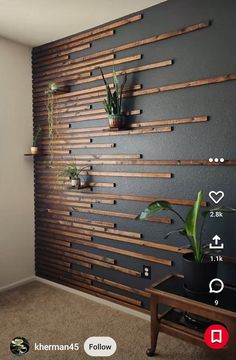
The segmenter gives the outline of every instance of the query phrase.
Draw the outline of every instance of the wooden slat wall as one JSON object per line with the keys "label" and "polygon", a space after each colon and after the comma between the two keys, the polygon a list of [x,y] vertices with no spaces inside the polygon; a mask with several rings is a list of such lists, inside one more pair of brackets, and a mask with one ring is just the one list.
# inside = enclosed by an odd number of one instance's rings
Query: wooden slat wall
{"label": "wooden slat wall", "polygon": [[[114,139],[128,139],[134,135],[139,137],[151,135],[158,138],[174,131],[174,126],[194,125],[200,126],[210,120],[208,115],[193,115],[189,117],[178,117],[170,119],[159,119],[155,118],[139,121],[138,116],[144,111],[139,108],[130,108],[126,114],[131,120],[127,129],[118,132],[110,131],[106,123],[106,114],[101,105],[106,93],[101,76],[97,71],[100,66],[104,68],[105,76],[110,82],[112,75],[111,66],[116,64],[118,74],[133,74],[151,71],[157,73],[175,66],[174,58],[158,60],[148,64],[143,63],[143,46],[153,44],[157,46],[159,42],[206,29],[211,25],[209,21],[189,25],[185,27],[99,51],[92,51],[97,41],[116,38],[116,31],[123,27],[128,30],[137,22],[142,26],[143,14],[137,14],[85,32],[68,37],[33,49],[32,59],[33,67],[33,89],[34,129],[39,125],[43,128],[43,135],[40,141],[40,155],[35,158],[35,225],[36,247],[36,271],[37,275],[141,311],[146,312],[148,295],[145,291],[146,284],[142,277],[143,264],[151,265],[155,264],[167,270],[173,266],[173,254],[182,254],[189,250],[161,242],[157,239],[149,240],[139,231],[131,231],[117,224],[121,221],[132,222],[138,214],[131,210],[123,211],[116,210],[117,203],[124,201],[131,205],[136,203],[141,205],[140,210],[146,203],[156,200],[155,196],[147,196],[140,194],[128,194],[116,189],[119,185],[119,179],[124,178],[128,181],[146,181],[154,177],[156,181],[171,182],[175,174],[175,166],[236,166],[236,160],[227,160],[223,163],[210,162],[206,159],[150,160],[143,153],[121,152]],[[140,82],[126,86],[124,95],[127,99],[164,92],[218,83],[236,79],[236,74],[227,74],[204,79],[196,79],[185,82],[149,88]],[[52,164],[49,154],[48,128],[45,91],[48,83],[53,81],[70,87],[70,91],[55,95],[54,113],[56,121],[57,135],[53,143],[53,159]],[[79,166],[89,165],[83,173],[88,188],[81,190],[69,190],[63,182],[68,179],[57,177],[72,156]],[[193,199],[163,198],[175,205],[190,207],[193,203]],[[169,217],[161,216],[148,219],[148,223],[170,224],[174,221]],[[139,287],[129,285],[133,278],[139,279]],[[173,170],[164,171],[159,168],[165,165]],[[155,171],[145,170],[146,166],[155,167]],[[120,165],[123,170],[114,170]],[[112,170],[106,171],[107,167],[112,166]],[[201,206],[208,206],[205,200]],[[117,280],[122,273],[122,281]]]}

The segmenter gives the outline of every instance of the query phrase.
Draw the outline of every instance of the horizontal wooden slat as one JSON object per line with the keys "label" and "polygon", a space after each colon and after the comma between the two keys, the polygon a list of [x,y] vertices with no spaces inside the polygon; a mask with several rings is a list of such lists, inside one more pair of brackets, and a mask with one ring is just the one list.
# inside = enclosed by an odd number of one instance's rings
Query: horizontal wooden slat
{"label": "horizontal wooden slat", "polygon": [[85,61],[79,65],[77,64],[70,64],[69,66],[61,64],[57,67],[58,66],[54,66],[52,69],[46,70],[41,70],[40,72],[36,72],[34,78],[35,79],[39,78],[37,77],[43,78],[53,75],[61,71],[65,71],[67,74],[67,71],[71,71],[73,69],[80,69],[87,66],[92,65],[99,63],[102,63],[106,61],[111,60],[115,58],[115,54],[111,54],[97,59],[96,59]]}
{"label": "horizontal wooden slat", "polygon": [[81,155],[73,155],[73,158],[78,159],[92,159],[90,160],[97,159],[139,159],[141,158],[141,154],[81,154],[83,155],[79,154]]}
{"label": "horizontal wooden slat", "polygon": [[63,248],[66,248],[66,250],[68,253],[72,253],[76,254],[89,258],[98,260],[111,264],[115,264],[115,260],[111,258],[99,255],[78,249],[70,247],[70,242],[69,244],[68,242],[69,246],[66,246],[60,241],[55,242],[55,240],[50,239],[39,236],[37,236],[36,241],[36,245],[59,249],[63,250]]}
{"label": "horizontal wooden slat", "polygon": [[[59,46],[59,45],[56,46],[56,50],[53,48],[51,48],[47,49],[46,54],[52,54],[59,50],[64,51],[73,49],[75,47],[92,42],[93,41],[102,39],[114,35],[115,31],[113,29],[111,30],[105,31],[98,34],[92,35],[78,41],[73,41],[69,43],[65,44]],[[40,59],[43,57],[43,53],[41,48],[41,51],[37,53],[35,49],[33,55],[34,63],[43,61]]]}
{"label": "horizontal wooden slat", "polygon": [[[92,141],[92,139],[82,138],[84,139],[78,139],[76,142],[76,143],[81,145],[82,143],[82,145],[86,144],[90,144]],[[52,141],[52,146],[54,146],[54,144],[61,145],[66,144],[69,142],[65,139],[66,140],[60,139],[62,140],[56,140],[56,139]],[[39,145],[40,145],[41,148],[44,143],[44,142],[45,141],[41,140]],[[47,142],[48,144],[48,141]]]}
{"label": "horizontal wooden slat", "polygon": [[[54,53],[50,54],[46,53],[42,55],[39,62],[38,63],[34,61],[34,54],[32,57],[34,74],[35,74],[44,70],[45,66],[45,64],[50,67],[51,66],[56,67],[59,63],[59,67],[62,63],[67,63],[68,61],[68,53],[72,50],[58,51],[58,50]],[[75,48],[73,49],[77,52],[85,50],[91,48],[91,43],[89,43],[82,45]],[[34,47],[33,52],[36,51]]]}
{"label": "horizontal wooden slat", "polygon": [[151,94],[159,93],[169,91],[178,90],[196,87],[206,85],[215,84],[224,82],[229,81],[236,80],[236,74],[225,74],[227,75],[222,75],[209,78],[202,79],[185,82],[167,85],[166,85],[159,87],[151,88],[143,90],[139,90],[132,92],[134,93],[130,96],[137,96]]}
{"label": "horizontal wooden slat", "polygon": [[41,225],[42,226],[37,226],[36,230],[36,234],[39,231],[44,231],[44,232],[56,234],[61,235],[70,236],[68,237],[82,238],[88,241],[90,241],[92,240],[91,236],[83,235],[75,232],[62,230],[58,227],[57,229],[51,228],[50,229],[48,225],[45,227]]}
{"label": "horizontal wooden slat", "polygon": [[[76,72],[74,70],[75,74],[68,75],[66,74],[62,75],[59,73],[52,76],[45,80],[36,81],[36,79],[33,83],[34,95],[45,96],[45,90],[47,90],[48,82],[51,81],[55,82],[61,85],[65,83],[71,85],[75,85],[76,83],[77,82],[85,80],[84,83],[87,82],[88,79],[92,78],[92,71],[87,72],[89,71],[84,72],[86,71],[82,69],[80,71]],[[91,68],[92,70],[96,70],[101,66],[104,68],[109,66],[128,63],[129,62],[137,61],[137,60],[141,59],[141,55],[136,55],[138,56],[129,57],[117,60],[115,60],[98,64],[88,67],[87,68]],[[83,105],[82,103],[81,106]]]}
{"label": "horizontal wooden slat", "polygon": [[[51,274],[60,278],[62,278],[66,276],[71,273],[68,271],[64,271],[63,269],[55,268],[46,264],[42,262],[38,261],[37,266],[37,271],[42,271],[43,273],[45,272],[49,274]],[[84,277],[81,277],[78,279],[80,283],[90,284],[91,286],[92,282],[91,280]],[[72,277],[70,274],[70,278],[73,278],[73,274]]]}
{"label": "horizontal wooden slat", "polygon": [[68,286],[84,292],[97,297],[100,298],[101,298],[110,302],[113,302],[120,305],[133,309],[142,313],[150,315],[150,314],[149,310],[139,307],[136,306],[131,304],[111,297],[107,295],[104,295],[90,289],[89,290],[84,288],[82,288],[77,285],[69,283],[63,280],[59,280],[56,278],[44,273],[45,274],[40,273],[42,274],[36,272],[36,275],[47,279],[55,282],[55,281],[66,286]]}
{"label": "horizontal wooden slat", "polygon": [[130,125],[130,128],[137,128],[151,126],[169,125],[184,124],[193,123],[204,122],[208,121],[208,116],[198,116],[194,117],[190,117],[173,119],[162,120],[152,121],[134,123]]}
{"label": "horizontal wooden slat", "polygon": [[[85,229],[96,232],[96,231],[108,234],[120,235],[128,237],[132,237],[138,239],[142,238],[142,234],[136,232],[126,231],[114,229],[107,228],[94,225],[83,224],[81,223],[75,222],[68,220],[63,220],[51,219],[43,217],[38,217],[40,218],[36,219],[36,224],[37,222],[42,223],[47,222],[56,224],[65,225],[81,229]],[[136,244],[140,244],[142,243],[138,243]]]}
{"label": "horizontal wooden slat", "polygon": [[[83,213],[93,214],[97,215],[101,215],[115,217],[124,218],[132,220],[135,220],[138,214],[124,213],[120,212],[116,212],[103,210],[87,209],[81,208],[77,208],[76,212],[77,211]],[[161,223],[168,224],[172,223],[170,218],[156,217],[152,217],[154,218],[149,218],[144,221],[148,221]]]}
{"label": "horizontal wooden slat", "polygon": [[[141,272],[139,272],[135,270],[129,269],[116,265],[110,264],[96,260],[90,259],[88,259],[90,265],[95,265],[109,269],[113,270],[133,276],[137,277],[141,277]],[[75,261],[75,258],[77,258],[77,255],[73,254],[68,254],[68,257],[67,255],[62,257],[64,259],[70,259],[70,262],[76,264],[77,264],[78,260]],[[43,250],[47,251],[50,255],[51,256],[55,256],[55,254],[60,254],[60,258],[61,256],[61,251],[59,250],[54,249],[54,250],[50,252],[51,249],[45,248],[44,246]]]}
{"label": "horizontal wooden slat", "polygon": [[[134,67],[123,70],[118,70],[116,71],[117,75],[118,76],[126,74],[130,74],[144,71],[149,70],[160,68],[172,65],[173,64],[173,60],[166,60],[160,62]],[[102,80],[102,76],[100,75],[95,75],[97,76],[93,76],[82,79],[75,80],[71,82],[71,85],[83,84],[93,82],[100,80]],[[112,73],[104,73],[104,77],[107,79],[112,78]]]}
{"label": "horizontal wooden slat", "polygon": [[[64,284],[66,284],[70,286],[72,284],[77,287],[78,287],[78,289],[82,290],[86,289],[90,291],[94,291],[97,294],[101,294],[109,298],[109,299],[113,298],[123,302],[123,304],[125,303],[132,304],[132,306],[141,306],[143,302],[136,300],[132,299],[122,295],[100,288],[90,285],[88,285],[83,282],[58,275],[54,274],[54,279],[61,281]],[[41,268],[41,273],[48,275],[49,277],[53,277],[51,273],[50,272],[42,271],[42,269]]]}
{"label": "horizontal wooden slat", "polygon": [[55,260],[55,259],[63,261],[68,261],[71,263],[69,264],[74,264],[90,269],[92,268],[92,264],[89,262],[84,261],[82,260],[76,259],[73,257],[67,256],[63,256],[60,251],[59,251],[55,249],[54,250],[53,252],[48,251],[48,249],[44,247],[36,247],[35,249],[35,253],[36,259],[42,255],[50,258],[51,259]]}
{"label": "horizontal wooden slat", "polygon": [[108,30],[112,30],[126,25],[140,20],[141,18],[142,20],[142,14],[138,14],[121,20],[115,21],[110,24],[105,25],[101,27],[88,31],[83,32],[79,34],[73,35],[63,39],[55,41],[45,45],[42,45],[36,48],[34,48],[33,54],[35,54],[47,51],[50,49],[55,49],[55,51],[58,51],[58,46],[62,45],[79,40],[104,32]]}
{"label": "horizontal wooden slat", "polygon": [[[133,288],[129,286],[112,281],[108,279],[102,278],[102,277],[91,274],[86,273],[78,270],[72,269],[68,269],[64,268],[63,271],[68,272],[73,275],[71,277],[75,276],[81,279],[82,278],[91,280],[103,284],[120,289],[127,292],[136,294],[146,298],[150,298],[150,294],[149,294],[145,291],[139,289]],[[50,265],[50,268],[54,267]]]}
{"label": "horizontal wooden slat", "polygon": [[[80,144],[76,145],[78,144],[71,145],[65,145],[64,147],[72,148],[77,149],[88,149],[105,148],[113,148],[117,145],[113,143],[108,144],[100,143],[97,144],[86,144],[82,145]],[[73,142],[71,143],[73,144]]]}
{"label": "horizontal wooden slat", "polygon": [[76,222],[83,224],[87,224],[109,228],[115,228],[116,226],[116,224],[111,222],[94,220],[95,219],[90,219],[77,216],[74,216],[70,215],[66,216],[55,214],[42,214],[40,217],[40,214],[38,214],[39,218],[41,217],[45,217],[46,216],[47,218],[60,220]]}
{"label": "horizontal wooden slat", "polygon": [[[58,204],[69,205],[73,206],[73,205],[77,206],[81,206],[81,203],[75,199],[69,198],[65,199],[38,199],[37,202],[39,203]],[[91,203],[104,204],[112,205],[115,204],[115,200],[105,199],[86,199],[82,200],[85,202],[89,202],[89,204],[86,204],[82,203],[83,207],[87,207],[89,208],[91,207]]]}
{"label": "horizontal wooden slat", "polygon": [[[118,249],[117,253],[121,253],[124,255],[132,257],[146,261],[161,264],[167,266],[172,266],[172,261],[167,259],[161,259],[157,257],[142,254],[131,251]],[[54,251],[54,248],[55,250],[56,254],[59,250],[63,255],[68,256],[66,255],[68,252],[69,256],[73,257],[82,261],[87,261],[88,259],[84,258],[79,255],[78,256],[79,252],[73,250],[77,250],[75,249],[68,248],[54,244],[49,244],[49,242],[45,245],[41,244],[40,242],[37,246],[41,248],[49,249],[53,249],[50,251]],[[90,260],[90,258],[89,261],[93,264],[94,259]],[[76,255],[73,254],[76,252]]]}
{"label": "horizontal wooden slat", "polygon": [[[78,192],[78,196],[83,197],[91,197],[89,196],[107,199],[124,200],[134,201],[151,203],[152,202],[159,200],[160,201],[167,201],[172,204],[175,205],[191,206],[193,205],[195,201],[194,200],[186,199],[168,198],[156,196],[156,197],[141,196],[122,194],[106,194],[101,193],[93,194],[85,194],[81,192]],[[207,206],[207,202],[203,201],[201,206],[205,207]],[[63,193],[66,195],[67,193],[68,192]]]}
{"label": "horizontal wooden slat", "polygon": [[[69,123],[76,122],[99,119],[106,118],[108,116],[104,108],[100,108],[102,109],[91,109],[89,110],[68,112],[54,117],[55,121],[57,125]],[[35,116],[35,118],[37,122],[45,126],[45,129],[47,129],[48,121],[47,116]],[[142,111],[140,109],[136,109],[134,110],[126,111],[125,116],[139,115]],[[59,133],[60,129],[61,128],[58,128],[57,133]]]}
{"label": "horizontal wooden slat", "polygon": [[96,58],[110,54],[115,53],[126,50],[152,43],[158,42],[164,40],[170,39],[170,38],[186,34],[195,31],[209,27],[210,23],[209,21],[205,21],[207,22],[203,22],[196,24],[190,25],[180,29],[168,32],[167,32],[144,39],[118,46],[111,49],[105,50],[99,52],[86,55],[79,57],[74,60],[74,62],[81,62],[89,59]]}
{"label": "horizontal wooden slat", "polygon": [[[81,75],[85,73],[89,74],[100,67],[104,68],[106,67],[118,65],[140,60],[142,57],[143,56],[140,54],[135,55],[122,58],[115,60],[105,61],[100,63],[96,63],[92,65],[84,66],[79,66],[79,67],[75,69],[71,69],[63,72],[63,68],[61,68],[61,72],[55,73],[54,74],[43,77],[40,76],[39,78],[33,80],[33,87],[35,90],[35,92],[39,92],[46,86],[47,86],[49,81],[61,82],[64,81],[73,81],[74,84],[74,82],[82,80],[82,78],[86,76],[84,75],[81,79]],[[90,75],[87,75],[86,78],[90,77]]]}
{"label": "horizontal wooden slat", "polygon": [[[55,109],[63,107],[67,108],[71,106],[80,106],[81,100],[86,100],[86,106],[89,98],[90,101],[92,101],[92,98],[95,98],[103,96],[103,98],[106,93],[106,88],[104,84],[99,86],[91,87],[85,89],[55,94],[55,104],[54,102]],[[36,113],[44,108],[45,108],[47,99],[46,94],[38,94],[34,98],[34,113]],[[142,84],[133,84],[124,88],[123,94],[129,93],[142,88]],[[108,81],[110,88],[113,89],[114,85]]]}
{"label": "horizontal wooden slat", "polygon": [[[142,129],[126,130],[118,131],[100,132],[90,133],[90,136],[94,138],[97,137],[105,137],[120,136],[131,135],[129,136],[136,135],[153,134],[164,133],[168,133],[172,131],[173,129],[172,127],[166,126],[167,127],[148,128]],[[65,140],[71,138],[75,140],[75,139],[80,138],[87,136],[86,134],[80,133],[74,133],[70,134],[67,134],[61,135],[62,138],[62,135]],[[83,145],[79,145],[80,148],[91,148],[96,146],[99,144],[87,144]],[[57,139],[60,139],[59,135]],[[44,142],[48,142],[46,139]]]}

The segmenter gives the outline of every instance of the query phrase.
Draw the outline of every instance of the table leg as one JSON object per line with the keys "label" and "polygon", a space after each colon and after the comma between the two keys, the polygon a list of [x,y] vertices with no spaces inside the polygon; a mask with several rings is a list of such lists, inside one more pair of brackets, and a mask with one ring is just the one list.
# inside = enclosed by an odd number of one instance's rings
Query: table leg
{"label": "table leg", "polygon": [[227,355],[226,359],[229,360],[235,360],[236,358],[236,324],[231,321],[229,321],[225,323],[225,324],[228,330],[229,334],[229,339],[228,346]]}
{"label": "table leg", "polygon": [[155,355],[156,348],[158,335],[159,331],[158,309],[158,304],[156,300],[152,295],[151,298],[151,348],[147,349],[146,354],[151,357]]}

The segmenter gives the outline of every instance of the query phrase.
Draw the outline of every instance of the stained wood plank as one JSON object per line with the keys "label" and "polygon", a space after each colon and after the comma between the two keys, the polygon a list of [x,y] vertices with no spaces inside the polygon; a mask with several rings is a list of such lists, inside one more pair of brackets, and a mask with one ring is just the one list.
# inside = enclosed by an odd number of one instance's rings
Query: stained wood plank
{"label": "stained wood plank", "polygon": [[[71,50],[60,51],[56,50],[56,52],[51,54],[45,53],[40,57],[40,61],[39,62],[35,62],[35,57],[33,54],[32,58],[34,74],[37,74],[37,72],[42,72],[46,63],[46,66],[51,66],[55,67],[57,66],[61,66],[62,63],[67,63],[68,59],[68,54]],[[87,43],[87,44],[82,45],[75,48],[73,49],[77,52],[78,52],[91,48],[91,43]],[[35,47],[32,51],[34,52]]]}
{"label": "stained wood plank", "polygon": [[46,51],[46,52],[50,49],[54,49],[55,47],[57,52],[58,50],[58,46],[62,45],[79,40],[110,30],[112,30],[140,20],[142,19],[142,14],[138,14],[121,20],[115,21],[110,24],[105,25],[101,27],[88,31],[82,32],[82,33],[66,37],[65,39],[57,40],[48,44],[39,46],[40,47],[34,48],[33,54],[41,53],[42,52]]}
{"label": "stained wood plank", "polygon": [[[90,135],[92,138],[99,137],[123,136],[132,135],[156,134],[161,133],[168,133],[173,131],[173,127],[169,126],[164,126],[166,127],[148,128],[143,129],[125,130],[119,131],[95,132],[91,132]],[[68,139],[73,138],[73,139],[82,138],[87,136],[87,134],[86,134],[78,132],[73,133],[74,132],[67,134],[61,134],[58,138],[59,140],[62,136],[64,139]],[[79,145],[82,146],[92,147],[92,145]],[[44,143],[48,142],[46,139]]]}
{"label": "stained wood plank", "polygon": [[[141,202],[145,202],[150,203],[158,200],[161,201],[166,201],[174,205],[192,206],[194,204],[194,200],[186,199],[168,198],[156,196],[156,197],[145,196],[141,196],[122,194],[106,194],[100,193],[92,194],[85,194],[79,191],[78,195],[82,197],[88,197],[92,196],[93,197],[97,197],[106,199],[123,200],[136,201]],[[207,206],[207,202],[203,201],[201,205],[205,208]]]}
{"label": "stained wood plank", "polygon": [[[141,272],[139,272],[135,270],[129,269],[116,265],[110,264],[96,260],[92,259],[86,259],[88,260],[88,264],[92,265],[96,265],[102,267],[113,270],[133,276],[137,277],[141,277]],[[78,263],[77,255],[73,254],[69,254],[64,256],[63,255],[63,259],[70,259],[70,262],[76,264]],[[56,254],[57,254],[61,255],[61,251],[55,249],[50,253],[51,248],[40,247],[43,248],[41,249],[46,251],[53,256]],[[75,261],[76,258],[76,263]]]}
{"label": "stained wood plank", "polygon": [[[161,68],[172,65],[173,64],[173,60],[164,60],[166,61],[162,61],[155,63],[134,67],[123,70],[117,70],[116,72],[118,76],[126,74],[130,74],[154,69]],[[98,76],[93,76],[82,79],[79,79],[71,82],[71,85],[83,84],[93,82],[100,80],[102,80],[102,76],[100,75],[96,75]],[[104,77],[107,79],[112,78],[112,73],[104,73]]]}
{"label": "stained wood plank", "polygon": [[59,67],[55,66],[52,69],[48,70],[43,70],[39,72],[36,72],[34,77],[35,79],[39,77],[42,78],[44,78],[53,74],[55,74],[61,71],[66,71],[67,68],[69,72],[70,71],[73,69],[79,69],[87,66],[97,64],[95,63],[100,63],[104,62],[108,60],[111,60],[115,58],[115,54],[111,54],[97,59],[96,59],[85,61],[80,65],[76,64],[70,64],[69,66],[63,65],[63,63],[58,66]]}
{"label": "stained wood plank", "polygon": [[75,248],[70,247],[70,243],[68,241],[68,246],[66,246],[60,241],[55,242],[51,239],[46,238],[39,236],[37,236],[36,241],[36,245],[43,246],[47,246],[45,247],[59,249],[67,251],[68,253],[77,254],[83,256],[87,258],[95,259],[101,261],[111,264],[115,264],[115,260],[111,258],[104,256],[102,256]]}
{"label": "stained wood plank", "polygon": [[203,29],[204,29],[210,26],[210,21],[204,21],[206,22],[202,22],[195,24],[194,24],[175,30],[167,32],[140,40],[115,47],[111,49],[105,50],[99,52],[81,56],[75,59],[74,62],[81,62],[89,59],[96,58],[100,56],[102,56],[126,50],[145,45],[165,40],[169,39],[173,37],[180,36],[186,34]]}
{"label": "stained wood plank", "polygon": [[[45,91],[47,88],[49,80],[50,81],[56,82],[60,84],[65,83],[65,82],[69,84],[76,84],[77,81],[81,81],[86,79],[91,78],[92,72],[93,71],[99,68],[100,66],[104,68],[110,66],[129,63],[130,62],[137,61],[141,59],[141,55],[136,55],[120,59],[97,64],[88,66],[79,70],[72,70],[67,74],[63,72],[59,73],[57,73],[53,76],[48,76],[45,80],[40,78],[33,81],[33,87],[35,94]],[[89,72],[88,69],[92,69]]]}
{"label": "stained wood plank", "polygon": [[100,67],[104,68],[107,67],[115,65],[125,64],[130,62],[137,61],[142,59],[142,55],[141,54],[137,54],[137,55],[130,56],[114,60],[112,55],[112,60],[100,62],[100,63],[96,62],[95,64],[84,66],[78,66],[73,69],[63,70],[63,67],[59,69],[61,70],[61,71],[45,76],[40,76],[39,78],[33,79],[33,87],[38,90],[40,88],[48,84],[49,81],[54,81],[54,79],[59,79],[59,82],[66,81],[73,81],[73,82],[81,79],[81,74],[85,73],[89,74]]}
{"label": "stained wood plank", "polygon": [[[63,225],[67,225],[71,227],[76,227],[76,228],[89,230],[93,232],[100,232],[108,234],[119,235],[128,237],[132,237],[138,239],[142,238],[142,234],[135,232],[121,230],[113,229],[108,228],[94,225],[83,224],[81,223],[70,221],[70,219],[66,220],[49,219],[44,217],[40,217],[35,221],[40,223],[46,222]],[[141,244],[139,241],[137,244]],[[146,245],[146,240],[145,243]]]}
{"label": "stained wood plank", "polygon": [[185,82],[167,85],[141,90],[134,91],[132,95],[130,96],[137,96],[151,94],[159,93],[169,91],[185,89],[190,88],[207,85],[216,84],[229,81],[236,80],[236,74],[227,74],[225,75],[221,75],[209,78],[202,79]]}
{"label": "stained wood plank", "polygon": [[[48,244],[44,245],[40,243],[38,246],[46,250],[48,249],[52,251],[56,248],[55,252],[67,256],[68,253],[70,257],[81,260],[82,261],[91,261],[91,264],[94,264],[94,259],[90,260],[90,258],[85,258],[77,254],[80,252],[77,252],[74,255],[75,251],[71,251],[73,250],[65,247],[47,243]],[[163,259],[156,257],[142,254],[125,250],[122,249],[122,254],[128,256],[143,260],[150,262],[161,264],[167,266],[172,266],[172,261],[167,259]],[[76,249],[72,249],[74,250],[76,250]]]}
{"label": "stained wood plank", "polygon": [[194,123],[205,122],[209,120],[209,117],[207,116],[194,116],[196,117],[191,117],[172,119],[163,120],[151,121],[134,123],[130,125],[130,128],[137,128],[151,126],[170,125],[183,124]]}
{"label": "stained wood plank", "polygon": [[[65,51],[69,50],[70,51],[75,47],[92,42],[98,40],[106,38],[111,36],[114,35],[115,31],[113,29],[111,30],[105,31],[98,34],[92,35],[78,41],[73,41],[69,43],[64,44],[59,46],[58,44],[56,47],[56,51]],[[43,57],[43,52],[42,48],[41,51],[37,53],[36,54],[36,50],[34,50],[33,59],[34,59],[34,63],[39,62],[41,62],[41,57]],[[51,54],[55,53],[55,49],[53,48],[49,48],[46,52],[47,54]]]}
{"label": "stained wood plank", "polygon": [[[91,209],[77,208],[76,212],[77,211],[81,213],[85,213],[99,215],[114,217],[123,218],[133,220],[136,218],[138,214],[125,213],[119,212],[110,211],[102,210]],[[154,218],[149,218],[144,221],[156,222],[160,223],[169,224],[171,223],[171,219],[170,218],[158,217],[152,217]]]}

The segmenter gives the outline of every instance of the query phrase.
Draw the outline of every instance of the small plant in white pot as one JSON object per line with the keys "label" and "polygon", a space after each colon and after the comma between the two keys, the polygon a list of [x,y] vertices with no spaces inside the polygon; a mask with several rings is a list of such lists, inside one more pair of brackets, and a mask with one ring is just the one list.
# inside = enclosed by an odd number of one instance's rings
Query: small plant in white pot
{"label": "small plant in white pot", "polygon": [[68,177],[70,178],[70,182],[72,187],[78,187],[78,189],[81,185],[81,181],[80,176],[81,172],[87,168],[87,166],[82,168],[77,167],[76,161],[71,161],[66,167],[62,173],[61,172],[61,176]]}
{"label": "small plant in white pot", "polygon": [[38,152],[38,142],[41,136],[42,130],[40,126],[38,126],[34,134],[33,139],[33,143],[31,149],[31,153],[32,155],[36,155]]}

